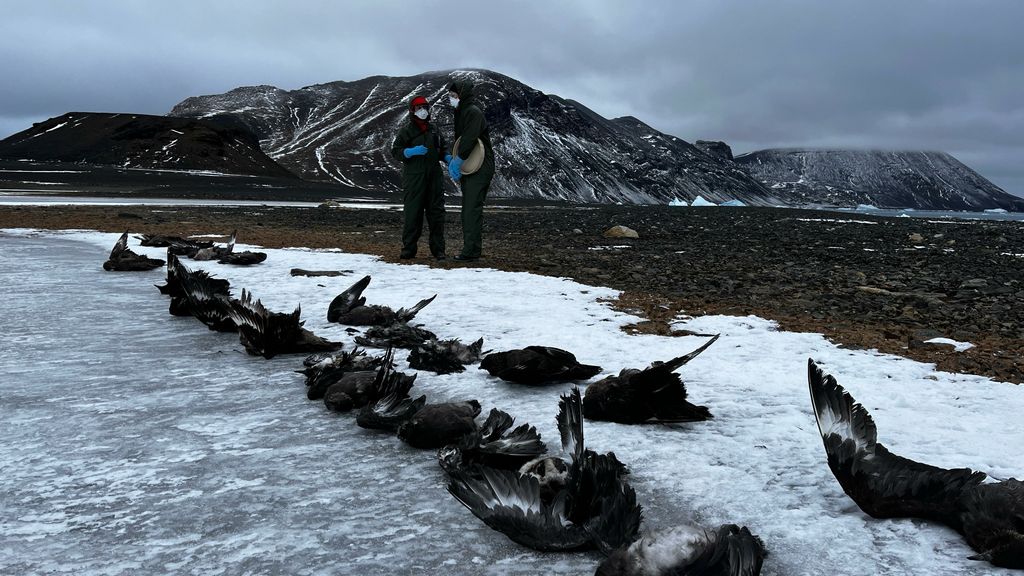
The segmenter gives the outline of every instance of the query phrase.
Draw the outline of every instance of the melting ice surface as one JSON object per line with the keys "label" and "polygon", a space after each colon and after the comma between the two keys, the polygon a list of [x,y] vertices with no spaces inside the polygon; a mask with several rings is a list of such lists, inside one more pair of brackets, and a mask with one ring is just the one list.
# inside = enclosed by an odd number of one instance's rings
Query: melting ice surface
{"label": "melting ice surface", "polygon": [[[305,398],[298,355],[265,360],[245,355],[235,336],[210,332],[193,319],[172,317],[153,284],[162,283],[165,272],[109,273],[100,268],[118,235],[92,232],[46,233],[0,230],[0,511],[0,574],[591,574],[600,559],[598,553],[542,554],[520,547],[484,525],[447,494],[434,453],[411,449],[392,436],[359,429],[352,415],[336,415]],[[778,332],[772,323],[755,317],[708,316],[680,320],[680,325],[701,333],[722,333],[721,340],[681,370],[692,400],[710,407],[713,421],[675,427],[638,427],[586,422],[586,442],[597,451],[612,450],[630,466],[647,529],[693,521],[710,527],[726,521],[746,525],[763,538],[770,552],[764,575],[1011,574],[965,558],[972,553],[954,531],[922,521],[869,519],[845,496],[830,472],[810,409],[806,381],[806,359],[813,356],[873,413],[882,442],[898,454],[943,467],[970,466],[1002,478],[1023,475],[1018,422],[1024,389],[979,377],[935,372],[933,366],[873,352],[838,349],[816,334]],[[687,353],[701,344],[704,337],[625,336],[618,328],[637,319],[601,303],[616,292],[555,278],[474,268],[448,270],[386,263],[358,253],[269,249],[267,262],[247,269],[185,260],[231,282],[235,295],[245,286],[273,310],[290,311],[300,303],[308,329],[351,346],[351,334],[325,320],[328,301],[364,274],[371,274],[368,301],[398,307],[438,293],[439,297],[416,318],[442,337],[485,338],[485,348],[501,350],[535,344],[563,347],[610,373]],[[554,421],[559,397],[570,385],[533,389],[501,382],[472,367],[462,375],[419,374],[414,391],[433,401],[474,398],[537,426],[552,451],[559,445]],[[339,278],[290,277],[291,267],[354,271]],[[131,249],[160,258],[162,250],[138,247],[133,239]]]}

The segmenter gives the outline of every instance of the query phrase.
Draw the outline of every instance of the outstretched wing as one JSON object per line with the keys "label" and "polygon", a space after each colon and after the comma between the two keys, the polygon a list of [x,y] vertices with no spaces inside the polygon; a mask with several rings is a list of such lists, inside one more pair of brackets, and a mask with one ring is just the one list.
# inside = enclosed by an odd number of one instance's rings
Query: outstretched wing
{"label": "outstretched wing", "polygon": [[362,408],[357,417],[357,423],[360,427],[396,431],[401,424],[410,418],[424,406],[426,401],[425,395],[413,400],[409,395],[414,379],[402,378],[394,372],[392,362],[394,349],[388,348],[373,384],[375,399]]}
{"label": "outstretched wing", "polygon": [[193,274],[186,271],[181,274],[181,287],[189,309],[194,317],[212,330],[223,331],[236,331],[237,327],[232,316],[232,306],[229,294],[222,293],[221,289],[222,283],[206,274]]}
{"label": "outstretched wing", "polygon": [[720,334],[716,334],[701,346],[693,351],[663,363],[653,365],[647,370],[665,370],[669,372],[673,372],[698,356],[720,338]]}
{"label": "outstretched wing", "polygon": [[958,501],[966,487],[978,485],[986,475],[966,468],[944,469],[921,463],[893,454],[877,441],[877,431],[871,415],[845,391],[831,375],[827,375],[812,361],[808,361],[808,377],[812,406],[828,458],[829,467],[845,491],[865,513],[877,518],[896,517],[915,517],[936,520],[954,526],[959,524]]}
{"label": "outstretched wing", "polygon": [[125,231],[119,238],[116,242],[111,251],[109,257],[112,260],[116,259],[127,250],[128,232],[129,231]]}
{"label": "outstretched wing", "polygon": [[721,526],[714,532],[705,532],[703,537],[694,538],[689,541],[694,553],[685,567],[687,574],[720,574],[728,576],[757,576],[760,572],[765,553],[763,542],[746,528],[731,524]]}
{"label": "outstretched wing", "polygon": [[415,305],[408,309],[404,308],[400,308],[396,313],[398,321],[403,322],[410,322],[416,315],[420,311],[437,297],[436,293],[434,296],[421,300]]}
{"label": "outstretched wing", "polygon": [[578,387],[574,386],[570,392],[560,397],[559,410],[556,421],[560,434],[563,451],[571,456],[574,462],[578,461],[582,458],[585,447],[583,429],[583,420],[582,401]]}
{"label": "outstretched wing", "polygon": [[367,275],[358,281],[333,299],[328,308],[327,316],[328,322],[336,322],[342,314],[349,312],[352,309],[365,303],[365,298],[361,297],[362,293],[371,281],[371,276]]}
{"label": "outstretched wing", "polygon": [[535,427],[528,424],[523,424],[510,431],[515,419],[506,412],[493,408],[481,428],[479,434],[479,444],[476,448],[487,464],[501,467],[499,463],[517,467],[526,462],[546,453],[546,447]]}
{"label": "outstretched wing", "polygon": [[580,465],[570,468],[569,484],[571,495],[569,519],[585,525],[596,546],[606,554],[619,547],[630,544],[636,539],[642,519],[642,508],[637,502],[635,490],[624,480],[622,464],[612,455],[600,455],[587,450]]}
{"label": "outstretched wing", "polygon": [[456,470],[451,474],[448,489],[451,494],[489,527],[504,534],[512,540],[524,546],[541,551],[563,551],[590,547],[590,537],[584,530],[566,521],[564,514],[564,500],[558,499],[550,505],[546,505],[541,501],[539,481],[531,476],[521,475],[516,472],[483,467],[470,471]]}

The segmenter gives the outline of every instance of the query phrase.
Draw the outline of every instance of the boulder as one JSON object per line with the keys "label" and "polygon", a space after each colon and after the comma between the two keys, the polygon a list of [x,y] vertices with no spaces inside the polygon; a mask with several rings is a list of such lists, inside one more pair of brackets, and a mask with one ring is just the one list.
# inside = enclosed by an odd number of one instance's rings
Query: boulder
{"label": "boulder", "polygon": [[638,233],[634,230],[625,226],[617,225],[610,228],[603,233],[603,236],[607,238],[639,238]]}

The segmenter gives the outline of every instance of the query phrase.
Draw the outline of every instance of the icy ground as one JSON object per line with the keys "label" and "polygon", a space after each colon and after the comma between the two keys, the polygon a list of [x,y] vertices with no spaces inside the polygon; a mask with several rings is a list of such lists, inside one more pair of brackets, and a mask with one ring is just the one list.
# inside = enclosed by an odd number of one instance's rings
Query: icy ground
{"label": "icy ground", "polygon": [[[0,230],[0,553],[0,574],[590,574],[600,559],[597,553],[539,554],[519,546],[485,526],[448,495],[433,453],[410,449],[394,437],[358,429],[352,415],[338,415],[305,398],[300,355],[266,360],[245,355],[235,336],[210,332],[192,318],[173,318],[153,284],[163,282],[163,268],[147,273],[109,273],[100,268],[118,235],[92,232],[42,233]],[[779,332],[763,318],[715,316],[681,320],[680,324],[700,333],[723,333],[719,341],[681,371],[693,401],[709,406],[715,420],[678,427],[638,427],[586,422],[586,442],[597,451],[612,450],[633,469],[631,480],[645,509],[645,529],[685,522],[746,524],[768,544],[765,575],[1011,574],[965,558],[972,552],[952,530],[915,520],[871,520],[844,495],[829,471],[809,406],[805,361],[813,356],[873,413],[882,442],[899,454],[943,467],[971,466],[999,477],[1024,476],[1020,422],[1023,388],[978,377],[935,372],[932,366],[873,352],[838,349],[816,334]],[[600,302],[616,292],[555,278],[474,268],[448,270],[384,263],[365,255],[295,249],[269,251],[267,262],[247,269],[185,260],[231,281],[235,295],[245,286],[273,310],[290,311],[300,302],[307,328],[351,346],[351,336],[325,320],[327,302],[365,273],[374,277],[366,293],[370,302],[400,307],[438,293],[417,319],[441,337],[485,338],[485,348],[500,350],[534,344],[563,347],[610,373],[686,353],[705,341],[700,337],[626,336],[618,328],[636,319]],[[537,426],[551,449],[557,451],[556,402],[569,385],[537,389],[507,384],[471,367],[464,375],[419,374],[414,391],[433,401],[474,398]],[[292,268],[354,271],[339,278],[291,277]],[[142,248],[132,239],[131,249],[161,258],[162,249]]]}

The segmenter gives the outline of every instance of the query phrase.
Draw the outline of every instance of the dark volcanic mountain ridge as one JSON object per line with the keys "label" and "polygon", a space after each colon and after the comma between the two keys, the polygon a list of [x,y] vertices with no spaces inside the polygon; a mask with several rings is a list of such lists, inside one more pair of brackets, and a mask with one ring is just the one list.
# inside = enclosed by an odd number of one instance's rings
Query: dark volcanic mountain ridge
{"label": "dark volcanic mountain ridge", "polygon": [[433,121],[451,134],[452,114],[445,97],[447,84],[455,78],[470,78],[475,83],[476,98],[485,112],[495,148],[498,171],[490,193],[496,196],[603,203],[664,204],[676,198],[691,201],[698,196],[718,202],[736,199],[755,206],[785,203],[734,163],[654,129],[633,117],[608,120],[577,102],[542,93],[504,75],[479,69],[428,73],[410,77],[376,76],[352,82],[334,82],[288,91],[269,86],[242,87],[223,94],[188,98],[173,108],[171,115],[207,119],[231,118],[256,134],[265,153],[303,178],[332,181],[374,191],[399,191],[399,163],[390,156],[390,146],[397,129],[407,119],[407,104],[414,95],[424,95],[432,104]]}
{"label": "dark volcanic mountain ridge", "polygon": [[164,170],[203,171],[260,176],[295,178],[295,176],[262,152],[255,136],[242,126],[227,119],[212,121],[152,115],[72,112],[35,124],[30,128],[0,141],[0,159],[16,160],[23,159],[45,162],[79,162],[87,164]]}

